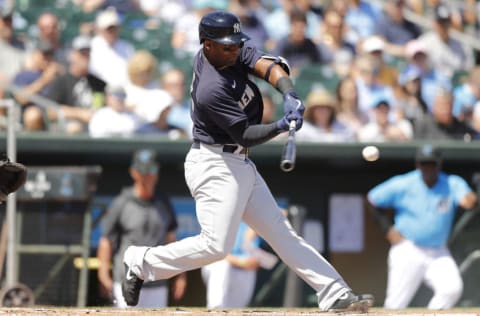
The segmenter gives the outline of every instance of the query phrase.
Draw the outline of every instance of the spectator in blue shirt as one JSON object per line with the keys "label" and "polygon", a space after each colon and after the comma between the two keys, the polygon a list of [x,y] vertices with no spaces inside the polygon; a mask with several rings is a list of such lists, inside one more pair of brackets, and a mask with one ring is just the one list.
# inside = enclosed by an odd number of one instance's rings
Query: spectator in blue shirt
{"label": "spectator in blue shirt", "polygon": [[432,111],[434,100],[438,90],[451,90],[452,87],[450,79],[442,74],[434,68],[431,65],[425,42],[417,40],[413,40],[406,43],[405,50],[408,64],[414,65],[420,68],[422,72],[421,81],[421,94],[427,105],[430,112]]}
{"label": "spectator in blue shirt", "polygon": [[[288,35],[290,31],[290,17],[291,13],[294,9],[303,11],[306,15],[307,19],[306,36],[313,38],[318,34],[319,23],[321,23],[321,19],[317,14],[310,10],[310,0],[299,0],[295,1],[285,0],[280,0],[281,5],[266,16],[264,22],[266,28],[273,43]],[[273,49],[273,47],[267,47],[267,51]]]}
{"label": "spectator in blue shirt", "polygon": [[13,80],[13,84],[20,89],[20,93],[15,94],[15,99],[24,106],[22,109],[22,118],[25,129],[31,131],[46,130],[47,124],[44,119],[45,115],[43,108],[38,104],[31,103],[29,96],[34,95],[46,96],[53,82],[64,70],[62,66],[54,61],[54,48],[47,42],[41,41],[29,55],[27,61],[27,67],[18,73]]}
{"label": "spectator in blue shirt", "polygon": [[345,23],[348,27],[347,40],[353,44],[356,44],[363,39],[374,34],[377,22],[382,15],[380,8],[367,1],[359,0],[347,0],[348,6],[345,17]]}
{"label": "spectator in blue shirt", "polygon": [[[447,242],[451,229],[457,207],[472,209],[477,203],[477,196],[472,190],[464,179],[456,175],[447,174],[441,171],[442,163],[442,155],[438,149],[430,145],[424,145],[417,150],[415,162],[416,169],[407,173],[395,176],[376,186],[368,192],[368,200],[371,205],[371,209],[381,225],[391,246],[388,257],[388,276],[386,298],[384,304],[385,308],[394,309],[406,308],[422,282],[433,290],[433,296],[428,304],[428,309],[447,309],[453,307],[462,294],[463,284],[459,270],[447,247]],[[382,211],[386,209],[394,209],[394,221],[393,226]]]}
{"label": "spectator in blue shirt", "polygon": [[289,34],[278,41],[273,53],[274,55],[283,57],[287,59],[292,69],[292,76],[295,76],[302,67],[309,66],[314,63],[319,63],[323,62],[322,57],[316,45],[310,37],[306,36],[307,20],[307,16],[302,10],[294,9],[290,15],[290,29]]}

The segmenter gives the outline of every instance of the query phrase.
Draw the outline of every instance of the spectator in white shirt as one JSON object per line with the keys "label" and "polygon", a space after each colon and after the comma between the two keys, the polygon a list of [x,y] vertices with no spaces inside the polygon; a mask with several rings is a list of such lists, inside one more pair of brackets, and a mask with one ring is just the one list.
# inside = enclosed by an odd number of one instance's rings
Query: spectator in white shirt
{"label": "spectator in white shirt", "polygon": [[137,128],[142,124],[142,120],[125,106],[125,102],[126,94],[124,89],[119,86],[107,86],[106,91],[106,105],[95,112],[89,123],[89,135],[94,138],[105,137],[128,137],[132,136]]}
{"label": "spectator in white shirt", "polygon": [[128,60],[128,74],[130,83],[126,90],[127,94],[126,105],[130,109],[143,119],[145,123],[150,123],[157,120],[158,116],[159,110],[171,105],[173,103],[173,99],[171,95],[159,87],[159,82],[156,81],[157,73],[157,61],[151,53],[145,50],[139,50]]}
{"label": "spectator in white shirt", "polygon": [[127,68],[127,62],[134,52],[134,47],[128,42],[119,38],[120,24],[120,18],[114,7],[109,7],[104,11],[100,12],[97,17],[95,22],[96,30],[96,34],[92,40],[91,49],[90,72],[106,82],[109,86],[124,86],[128,83]]}
{"label": "spectator in white shirt", "polygon": [[398,141],[405,141],[413,139],[413,128],[411,123],[407,119],[399,118],[395,121],[391,119],[390,110],[391,112],[390,103],[387,98],[378,97],[372,104],[373,120],[362,128],[360,130],[358,134],[358,140],[361,142],[375,142]]}
{"label": "spectator in white shirt", "polygon": [[336,117],[337,109],[337,105],[336,101],[327,90],[312,90],[307,97],[306,102],[305,121],[301,130],[297,132],[297,141],[320,142],[350,142],[355,140],[355,135],[353,130],[338,121]]}

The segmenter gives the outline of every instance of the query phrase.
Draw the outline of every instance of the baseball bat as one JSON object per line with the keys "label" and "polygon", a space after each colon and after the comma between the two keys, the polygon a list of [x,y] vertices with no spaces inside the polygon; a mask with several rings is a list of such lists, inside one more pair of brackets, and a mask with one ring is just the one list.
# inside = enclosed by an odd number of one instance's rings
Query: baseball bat
{"label": "baseball bat", "polygon": [[289,172],[293,170],[295,166],[296,154],[296,146],[295,137],[296,125],[296,121],[292,120],[289,125],[289,131],[288,138],[283,150],[282,157],[280,165],[280,169],[285,172]]}

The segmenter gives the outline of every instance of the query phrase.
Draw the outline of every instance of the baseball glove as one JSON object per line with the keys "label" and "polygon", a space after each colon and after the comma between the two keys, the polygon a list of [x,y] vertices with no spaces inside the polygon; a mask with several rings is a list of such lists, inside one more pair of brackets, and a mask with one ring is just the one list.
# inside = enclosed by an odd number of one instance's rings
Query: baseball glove
{"label": "baseball glove", "polygon": [[7,195],[18,190],[21,186],[25,183],[27,174],[27,168],[23,165],[19,163],[11,162],[7,157],[2,157],[0,160],[0,203],[7,200]]}

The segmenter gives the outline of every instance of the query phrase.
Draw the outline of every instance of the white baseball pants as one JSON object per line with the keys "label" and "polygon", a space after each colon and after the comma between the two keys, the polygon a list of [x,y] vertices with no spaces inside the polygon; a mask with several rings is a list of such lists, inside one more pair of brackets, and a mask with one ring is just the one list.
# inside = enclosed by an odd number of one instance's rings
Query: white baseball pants
{"label": "white baseball pants", "polygon": [[166,279],[185,271],[195,269],[224,258],[230,251],[233,246],[239,224],[242,219],[263,238],[267,241],[284,263],[292,269],[317,292],[320,309],[327,310],[339,297],[350,289],[336,270],[317,251],[298,236],[278,207],[276,202],[264,180],[258,172],[253,162],[245,158],[245,154],[223,153],[222,147],[201,144],[200,149],[191,149],[185,159],[185,178],[190,191],[196,202],[197,217],[201,228],[200,234],[167,245],[150,248],[148,252],[146,247],[137,247],[125,256],[135,256],[131,268],[139,277],[148,280]]}
{"label": "white baseball pants", "polygon": [[463,289],[463,282],[457,266],[450,253],[446,247],[436,248],[428,248],[415,245],[412,241],[405,240],[390,247],[388,258],[388,274],[386,298],[384,304],[384,308],[395,309],[401,309],[407,307],[423,281],[429,287],[433,290],[434,294],[428,305],[428,309],[447,309],[453,307],[461,296]]}

